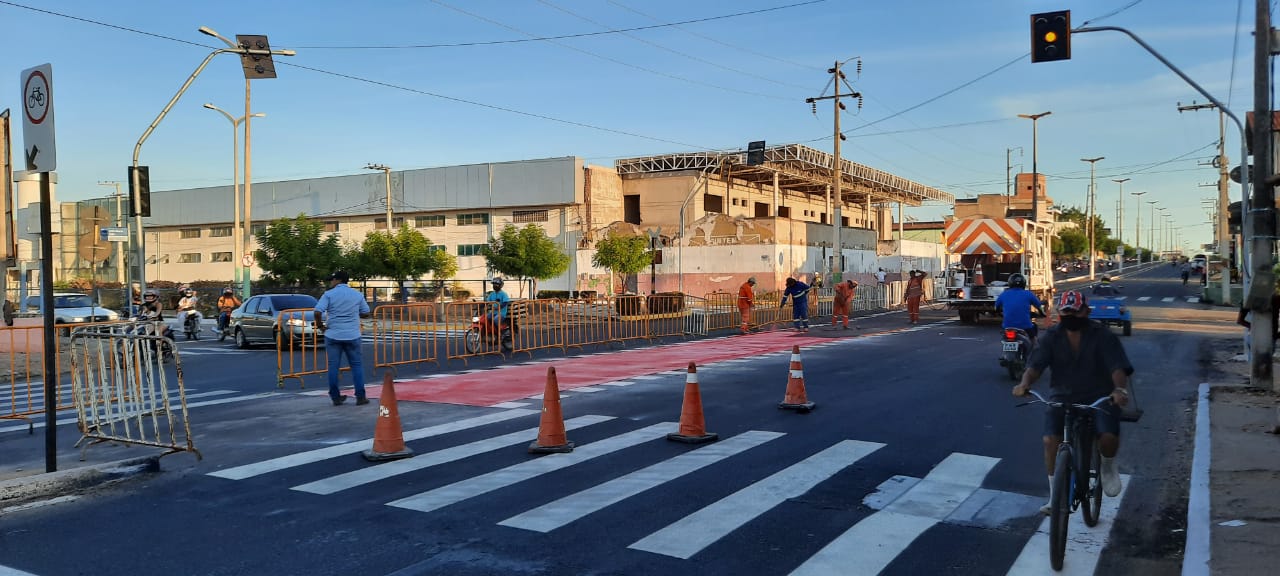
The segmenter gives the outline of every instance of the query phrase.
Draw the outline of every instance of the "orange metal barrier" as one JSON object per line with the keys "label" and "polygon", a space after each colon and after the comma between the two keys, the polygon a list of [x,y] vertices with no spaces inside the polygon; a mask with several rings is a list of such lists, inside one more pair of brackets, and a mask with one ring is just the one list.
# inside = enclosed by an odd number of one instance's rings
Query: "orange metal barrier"
{"label": "orange metal barrier", "polygon": [[531,356],[533,350],[557,348],[564,352],[566,348],[566,325],[564,311],[558,300],[526,300],[512,301],[509,307],[509,316],[518,328],[513,334],[513,352],[526,352]]}
{"label": "orange metal barrier", "polygon": [[[43,325],[6,327],[0,328],[0,375],[0,419],[18,419],[30,421],[29,416],[45,413],[44,377],[49,371],[44,363]],[[55,394],[54,401],[56,410],[66,410],[74,407],[72,396],[69,392],[64,394],[58,367],[54,367]],[[55,338],[56,355],[61,353],[61,338]]]}
{"label": "orange metal barrier", "polygon": [[611,340],[621,342],[628,340],[649,339],[649,316],[645,307],[645,296],[637,295],[623,295],[610,297],[611,307],[618,316],[611,326]]}
{"label": "orange metal barrier", "polygon": [[406,364],[429,362],[439,364],[437,354],[437,338],[443,328],[437,321],[435,304],[409,304],[407,305],[380,305],[373,312],[374,331],[373,354],[375,367],[388,367]]}
{"label": "orange metal barrier", "polygon": [[[493,302],[453,302],[446,305],[444,313],[443,323],[447,328],[446,357],[450,359],[461,359],[466,363],[467,358],[488,355],[504,355],[503,341],[497,330],[486,331],[482,334],[480,330],[472,328],[473,320],[485,316],[491,317],[497,313],[498,305]],[[508,341],[507,346],[512,347],[514,342]]]}
{"label": "orange metal barrier", "polygon": [[[322,335],[315,325],[315,311],[312,307],[303,309],[290,309],[279,312],[272,329],[275,337],[277,353],[277,380],[279,388],[284,388],[284,379],[289,378],[297,378],[300,388],[306,388],[302,376],[327,372],[328,356]],[[340,369],[349,371],[349,367],[344,366]]]}
{"label": "orange metal barrier", "polygon": [[612,300],[607,298],[599,299],[560,301],[563,339],[566,347],[576,347],[580,349],[589,344],[603,344],[613,341],[613,326],[617,321]]}
{"label": "orange metal barrier", "polygon": [[645,305],[647,310],[648,322],[648,339],[673,336],[684,336],[686,332],[685,317],[690,315],[683,295],[653,294],[646,297]]}
{"label": "orange metal barrier", "polygon": [[738,297],[737,293],[721,292],[714,292],[704,295],[707,304],[706,317],[706,328],[708,332],[716,330],[741,328],[741,317],[738,305]]}

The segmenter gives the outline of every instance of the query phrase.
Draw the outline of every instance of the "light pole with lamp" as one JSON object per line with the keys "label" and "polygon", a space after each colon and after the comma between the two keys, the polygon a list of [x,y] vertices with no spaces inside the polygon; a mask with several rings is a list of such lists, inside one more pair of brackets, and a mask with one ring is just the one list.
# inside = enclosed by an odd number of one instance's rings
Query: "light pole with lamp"
{"label": "light pole with lamp", "polygon": [[[1160,225],[1163,226],[1166,212],[1169,208],[1165,207],[1157,207],[1153,205],[1153,210],[1159,210],[1161,214],[1161,220]],[[1163,248],[1157,245],[1157,240],[1153,240],[1152,246],[1156,249],[1156,255],[1158,255],[1160,260],[1163,261]],[[1159,235],[1156,236],[1158,237],[1163,234],[1163,228],[1162,228]],[[1153,222],[1155,217],[1153,211]]]}
{"label": "light pole with lamp", "polygon": [[1145,190],[1141,192],[1132,192],[1131,195],[1137,197],[1137,208],[1135,209],[1136,219],[1136,227],[1134,239],[1138,265],[1142,264],[1141,257],[1141,201],[1141,196],[1147,193]]}
{"label": "light pole with lamp", "polygon": [[385,174],[386,198],[386,224],[388,233],[391,233],[392,227],[392,204],[390,172],[391,168],[385,165],[369,163],[365,167],[365,169],[376,170],[382,170]]}
{"label": "light pole with lamp", "polygon": [[1129,178],[1123,178],[1121,179],[1111,179],[1119,185],[1119,190],[1118,194],[1119,200],[1119,212],[1117,216],[1117,231],[1118,233],[1117,240],[1123,248],[1123,184],[1131,179]]}
{"label": "light pole with lamp", "polygon": [[[243,298],[247,299],[250,295],[248,287],[248,275],[242,280],[241,260],[235,258],[235,253],[241,249],[242,242],[241,219],[241,200],[239,182],[239,145],[238,140],[239,124],[246,121],[245,115],[238,118],[211,103],[205,103],[203,107],[220,113],[233,125],[233,198],[234,202],[233,227],[233,247],[232,251],[234,270],[233,285],[243,285]],[[252,113],[249,117],[265,117],[265,113]]]}
{"label": "light pole with lamp", "polygon": [[1032,195],[1032,218],[1037,224],[1040,220],[1038,216],[1038,200],[1039,192],[1038,169],[1038,120],[1051,114],[1051,110],[1036,114],[1018,114],[1018,117],[1032,120],[1033,126],[1033,172]]}
{"label": "light pole with lamp", "polygon": [[1149,243],[1148,248],[1151,253],[1150,261],[1155,262],[1154,239],[1154,229],[1156,225],[1155,213],[1157,201],[1146,201],[1151,207],[1150,217],[1151,223],[1149,233]]}
{"label": "light pole with lamp", "polygon": [[1094,158],[1084,158],[1080,160],[1090,163],[1090,183],[1089,188],[1087,216],[1089,245],[1089,280],[1095,279],[1096,261],[1095,234],[1095,227],[1094,216],[1096,199],[1095,178],[1095,163],[1105,158],[1103,157],[1096,157]]}

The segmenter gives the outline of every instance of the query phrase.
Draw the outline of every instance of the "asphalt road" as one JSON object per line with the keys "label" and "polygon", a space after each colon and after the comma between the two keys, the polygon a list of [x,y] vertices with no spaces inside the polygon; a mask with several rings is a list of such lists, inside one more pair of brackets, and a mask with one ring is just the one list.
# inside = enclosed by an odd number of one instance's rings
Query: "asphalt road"
{"label": "asphalt road", "polygon": [[[1041,409],[1015,406],[1009,378],[998,364],[998,324],[961,325],[947,311],[925,311],[920,327],[909,328],[900,312],[859,321],[859,332],[810,332],[831,339],[802,351],[808,395],[819,406],[807,415],[777,409],[787,383],[789,352],[757,354],[698,367],[707,428],[721,441],[696,447],[664,440],[679,418],[686,374],[665,372],[564,394],[563,409],[576,449],[571,455],[533,456],[525,451],[540,421],[536,399],[505,408],[400,402],[400,413],[416,457],[395,464],[367,465],[358,454],[372,434],[377,405],[332,407],[324,396],[322,375],[276,393],[274,351],[240,351],[214,342],[180,343],[188,389],[231,401],[192,408],[192,428],[204,460],[181,454],[164,458],[162,472],[54,504],[0,514],[0,565],[42,576],[94,574],[708,574],[1040,574],[1049,571],[1038,509],[1048,495],[1040,453]],[[1183,287],[1174,269],[1165,265],[1119,280],[1134,316],[1133,336],[1122,339],[1137,369],[1135,386],[1146,416],[1124,428],[1120,466],[1127,488],[1098,529],[1075,528],[1067,573],[1170,574],[1181,568],[1193,399],[1204,373],[1199,361],[1204,338],[1232,336],[1234,312],[1193,302],[1199,287]],[[39,439],[0,427],[0,451]],[[612,363],[618,354],[676,354],[676,348],[655,347],[640,352],[596,351],[600,363]],[[482,369],[502,361],[446,365],[445,370]],[[90,447],[105,454],[137,454],[139,448]],[[401,377],[441,372],[431,365],[401,371]],[[558,352],[535,357],[555,366]],[[63,442],[74,442],[74,430],[63,430]]]}

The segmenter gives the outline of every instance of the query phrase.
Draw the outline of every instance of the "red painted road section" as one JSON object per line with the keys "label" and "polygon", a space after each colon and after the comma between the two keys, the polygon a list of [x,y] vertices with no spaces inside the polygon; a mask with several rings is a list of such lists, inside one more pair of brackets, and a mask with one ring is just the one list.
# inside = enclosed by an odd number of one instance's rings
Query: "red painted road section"
{"label": "red painted road section", "polygon": [[[690,361],[702,364],[790,350],[793,345],[805,346],[828,341],[832,339],[779,331],[719,339],[692,341],[662,346],[568,358],[531,365],[511,366],[429,379],[395,382],[397,400],[485,406],[527,398],[545,391],[547,366],[555,366],[560,389],[569,389],[627,379],[636,376],[686,368]],[[369,397],[379,397],[381,386],[370,386],[367,391]]]}

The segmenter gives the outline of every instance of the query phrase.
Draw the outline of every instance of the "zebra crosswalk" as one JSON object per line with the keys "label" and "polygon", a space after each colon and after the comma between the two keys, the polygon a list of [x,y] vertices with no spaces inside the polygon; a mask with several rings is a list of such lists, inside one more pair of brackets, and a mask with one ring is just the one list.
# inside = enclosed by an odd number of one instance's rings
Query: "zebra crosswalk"
{"label": "zebra crosswalk", "polygon": [[[445,509],[484,497],[503,513],[492,520],[493,530],[512,529],[534,534],[551,534],[575,524],[586,530],[614,521],[637,501],[663,501],[665,491],[679,490],[688,499],[689,482],[680,479],[715,473],[718,467],[753,465],[757,454],[770,454],[771,465],[788,441],[785,432],[752,429],[725,436],[719,442],[693,447],[672,454],[640,449],[647,443],[660,441],[678,427],[676,422],[643,423],[602,415],[586,415],[565,420],[565,429],[608,434],[577,446],[572,452],[534,457],[503,455],[537,436],[537,427],[512,430],[510,424],[523,420],[532,424],[537,410],[516,407],[404,432],[406,442],[430,439],[433,449],[421,450],[414,458],[348,469],[334,473],[330,467],[312,465],[367,449],[371,439],[314,449],[210,472],[209,476],[232,481],[249,481],[262,476],[262,485],[275,490],[272,475],[290,470],[291,490],[329,499],[359,487],[371,487],[377,504],[417,513],[446,514]],[[1004,564],[990,570],[1011,574],[1044,573],[1048,564],[1047,519],[1032,529],[1043,495],[1026,495],[983,488],[1001,458],[954,452],[943,456],[922,479],[893,476],[865,494],[848,494],[850,503],[862,502],[871,512],[851,519],[781,571],[795,575],[871,575],[883,572],[934,527],[989,528],[972,519],[1000,508],[1022,517],[1022,552],[998,555]],[[905,449],[881,442],[842,439],[792,462],[777,463],[779,469],[756,479],[746,479],[726,496],[717,484],[696,483],[704,500],[696,510],[652,514],[649,526],[610,545],[685,562],[723,541],[732,541],[749,529],[753,538],[767,538],[769,529],[785,530],[758,520],[823,486],[869,457]],[[1092,574],[1104,547],[1122,496],[1104,501],[1103,524],[1088,529],[1073,515],[1067,565],[1069,574]],[[449,463],[452,470],[472,470],[461,477],[446,476],[441,485],[418,485],[423,478],[439,478],[439,472],[423,472]],[[636,463],[615,475],[603,470],[610,455]],[[532,502],[507,488],[519,485],[549,496]],[[481,435],[489,426],[501,426],[501,432]],[[469,430],[464,439],[451,440],[453,433]],[[566,474],[579,476],[580,482],[565,483]],[[861,466],[863,475],[876,468]]]}

